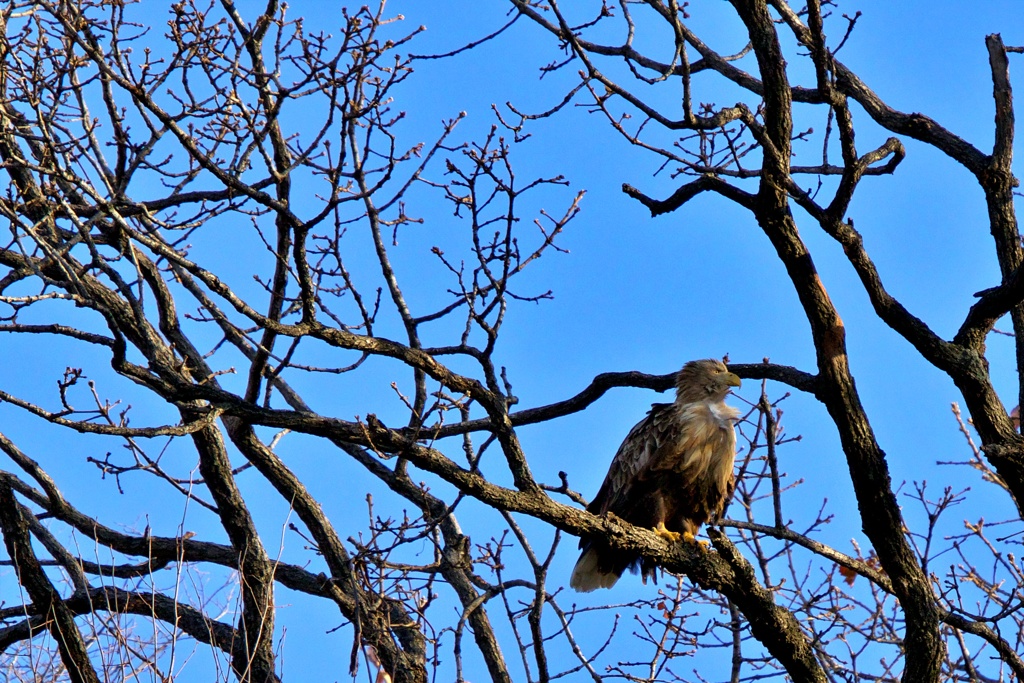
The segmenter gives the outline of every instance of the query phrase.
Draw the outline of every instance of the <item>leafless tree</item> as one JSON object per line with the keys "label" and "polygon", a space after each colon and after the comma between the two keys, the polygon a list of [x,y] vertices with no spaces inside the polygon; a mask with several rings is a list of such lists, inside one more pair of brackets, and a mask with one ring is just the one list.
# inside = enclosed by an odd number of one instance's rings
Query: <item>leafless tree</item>
{"label": "leafless tree", "polygon": [[[1013,114],[1007,48],[996,34],[987,40],[995,99],[995,148],[985,153],[921,113],[905,114],[888,106],[836,57],[857,20],[776,0],[731,0],[746,30],[740,54],[721,55],[690,31],[686,6],[671,0],[582,4],[511,0],[509,23],[548,35],[561,56],[544,69],[580,75],[550,112],[500,111],[490,136],[464,143],[453,118],[430,143],[405,143],[400,85],[413,75],[415,36],[383,4],[342,13],[335,36],[310,28],[274,0],[252,17],[229,1],[170,4],[159,27],[138,6],[110,0],[8,2],[0,45],[0,160],[10,181],[0,207],[11,234],[0,249],[0,324],[21,380],[0,388],[3,416],[0,522],[6,551],[0,609],[0,666],[10,680],[280,680],[296,657],[315,658],[328,677],[362,674],[376,681],[613,679],[638,680],[1007,680],[1023,678],[1024,567],[1014,555],[1021,519],[996,524],[956,517],[963,491],[910,484],[902,502],[920,507],[922,524],[908,522],[849,370],[843,325],[797,229],[797,215],[840,243],[880,318],[955,382],[971,418],[953,409],[966,440],[967,461],[996,494],[1024,502],[1024,443],[991,385],[984,345],[997,320],[1010,314],[1018,359],[1024,360],[1024,259],[1014,211]],[[514,146],[536,118],[557,115],[570,103],[582,104],[676,172],[680,188],[666,200],[623,186],[656,217],[708,190],[746,209],[775,248],[809,321],[818,365],[809,371],[758,361],[729,364],[741,377],[763,381],[742,422],[737,493],[709,551],[666,542],[651,531],[586,513],[567,473],[539,482],[519,437],[522,428],[583,411],[615,386],[668,390],[673,375],[605,371],[579,392],[549,405],[520,407],[497,343],[510,308],[550,296],[521,285],[521,273],[559,245],[581,202],[558,175],[523,181],[513,170]],[[974,175],[985,199],[1003,282],[979,295],[953,340],[944,340],[888,293],[846,211],[862,177],[892,174],[906,154],[900,136],[933,146]],[[778,452],[796,439],[783,431],[781,385],[822,402],[840,437],[859,510],[793,511],[802,480],[781,468]],[[640,598],[581,600],[552,568],[566,537],[601,535],[610,546],[649,557],[666,571]],[[846,549],[818,540],[834,514],[857,516],[872,547]],[[728,108],[706,104],[690,78],[702,71],[740,87],[746,100]],[[423,206],[445,204],[459,230],[417,237]],[[854,143],[855,115],[894,134],[864,154]],[[667,62],[640,51],[652,22],[668,27]],[[327,623],[316,646],[287,639],[288,622]],[[793,102],[815,106],[819,137],[793,128]],[[794,143],[821,143],[821,163],[792,164]],[[666,87],[682,94],[679,117],[649,103]],[[790,64],[811,64],[815,83],[794,87]],[[716,664],[695,668],[690,654],[720,651]],[[361,409],[353,416],[335,410],[339,394]],[[624,42],[600,42],[615,21]],[[780,33],[801,47],[784,55]],[[131,513],[107,511],[113,496]],[[825,39],[826,18],[842,38]],[[480,40],[504,40],[504,28]]]}

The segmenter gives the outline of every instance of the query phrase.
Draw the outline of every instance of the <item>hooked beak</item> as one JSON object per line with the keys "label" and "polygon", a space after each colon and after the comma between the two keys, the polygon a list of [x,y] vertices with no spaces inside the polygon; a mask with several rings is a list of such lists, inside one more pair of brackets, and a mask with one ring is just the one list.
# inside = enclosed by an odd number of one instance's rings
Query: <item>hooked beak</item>
{"label": "hooked beak", "polygon": [[737,387],[737,388],[741,386],[741,378],[734,373],[730,372],[725,375],[725,382],[727,386],[733,387]]}

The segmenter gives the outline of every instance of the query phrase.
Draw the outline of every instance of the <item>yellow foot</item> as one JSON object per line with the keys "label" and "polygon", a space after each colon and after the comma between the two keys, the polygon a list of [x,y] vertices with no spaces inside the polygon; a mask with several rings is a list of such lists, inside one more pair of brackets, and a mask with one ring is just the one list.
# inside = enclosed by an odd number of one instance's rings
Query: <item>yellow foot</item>
{"label": "yellow foot", "polygon": [[[671,542],[676,542],[685,536],[683,536],[677,532],[669,531],[664,525],[664,523],[659,523],[654,529],[655,533]],[[692,534],[691,536],[691,543],[692,541]]]}
{"label": "yellow foot", "polygon": [[710,545],[708,541],[703,539],[696,539],[694,535],[688,531],[685,531],[681,536],[683,541],[689,544],[694,545],[701,550],[707,551]]}

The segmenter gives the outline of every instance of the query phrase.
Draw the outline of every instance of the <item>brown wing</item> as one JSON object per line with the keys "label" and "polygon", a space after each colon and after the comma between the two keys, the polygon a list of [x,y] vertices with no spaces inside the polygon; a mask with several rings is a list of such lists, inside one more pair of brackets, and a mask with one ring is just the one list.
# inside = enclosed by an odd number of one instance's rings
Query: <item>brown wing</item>
{"label": "brown wing", "polygon": [[[641,498],[657,491],[668,493],[672,509],[681,506],[698,525],[720,512],[722,503],[729,497],[735,449],[735,435],[730,423],[727,429],[706,403],[696,403],[683,407],[671,404],[655,404],[647,416],[631,430],[615,455],[599,492],[587,510],[595,514],[615,513],[634,523],[646,524],[650,521],[634,514],[646,504]],[[734,410],[723,406],[730,419]]]}
{"label": "brown wing", "polygon": [[678,441],[677,426],[673,418],[674,404],[654,404],[646,417],[631,429],[615,455],[599,491],[587,509],[594,514],[603,514],[627,508],[633,483],[646,471],[658,465],[658,459],[664,457],[668,445]]}

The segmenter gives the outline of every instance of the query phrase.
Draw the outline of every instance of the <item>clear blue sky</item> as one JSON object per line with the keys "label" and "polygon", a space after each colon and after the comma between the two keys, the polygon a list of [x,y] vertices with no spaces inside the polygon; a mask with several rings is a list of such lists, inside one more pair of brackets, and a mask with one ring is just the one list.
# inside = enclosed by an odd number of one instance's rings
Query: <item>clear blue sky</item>
{"label": "clear blue sky", "polygon": [[[728,355],[735,362],[772,361],[814,371],[808,326],[770,245],[750,216],[717,197],[704,195],[676,213],[656,219],[619,189],[626,182],[657,198],[669,195],[679,184],[665,173],[654,175],[661,161],[623,141],[600,116],[569,106],[560,115],[529,125],[530,139],[513,145],[512,159],[519,178],[565,175],[570,188],[542,193],[535,206],[559,215],[577,189],[587,190],[581,213],[559,242],[569,254],[548,254],[521,279],[528,292],[554,291],[553,301],[512,306],[497,354],[524,408],[572,396],[602,371],[671,372],[690,359]],[[968,173],[929,148],[904,139],[909,154],[894,176],[865,179],[850,212],[890,292],[943,336],[952,336],[977,291],[998,284],[999,276],[980,191]],[[984,36],[999,31],[1010,46],[1024,44],[1018,3],[909,2],[845,3],[837,12],[865,12],[839,58],[895,109],[924,112],[985,151],[991,146],[993,109]],[[847,326],[851,368],[896,482],[926,479],[935,488],[977,486],[978,476],[965,468],[935,467],[936,461],[966,459],[967,451],[949,408],[959,397],[952,383],[877,319],[840,248],[797,211],[798,221],[825,283]],[[561,99],[574,71],[538,80],[538,68],[561,55],[548,35],[524,21],[493,42],[452,59],[416,62],[414,75],[397,91],[394,107],[409,117],[400,129],[404,146],[436,138],[443,120],[467,113],[453,140],[479,140],[496,121],[490,105],[510,101],[523,111],[542,111]],[[554,484],[561,469],[586,496],[593,496],[622,437],[660,395],[640,390],[614,390],[582,414],[519,431],[536,476]],[[826,497],[836,518],[823,539],[848,552],[850,538],[866,547],[838,441],[825,411],[813,401],[797,394],[785,404],[787,430],[804,438],[784,449],[782,469],[805,482],[793,518],[812,516]],[[111,524],[144,528],[148,484],[134,480],[123,495],[83,460],[86,455],[99,458],[114,446],[86,436],[60,441],[8,406],[0,406],[1,430],[58,473],[58,482],[70,498]],[[365,493],[378,490],[373,482],[323,446],[291,435],[282,442],[282,453],[323,500],[343,538],[365,526]],[[405,15],[394,35],[423,24],[428,30],[407,47],[413,54],[443,53],[494,30],[506,21],[506,5],[496,2],[415,0],[389,3],[388,13]],[[281,590],[282,620],[289,628],[285,675],[296,680],[345,680],[343,663],[326,672],[323,661],[303,655],[303,639],[337,648],[337,663],[347,661],[348,638],[322,635],[339,620],[322,602],[315,613],[303,609],[309,602]],[[417,284],[434,288],[442,275],[427,250],[458,234],[459,224],[439,196],[425,193],[415,209],[426,221],[401,235],[395,263],[415,306]],[[370,375],[318,381],[313,407],[340,418],[399,410],[389,386],[394,368],[372,366]],[[33,362],[0,370],[5,389],[52,396],[65,359],[17,340],[10,348]],[[738,52],[745,42],[725,2],[692,3],[693,25],[722,53]],[[270,545],[283,538],[282,557],[311,559],[296,536],[276,531],[289,514],[274,494],[252,477],[248,479]],[[988,351],[998,389],[1010,408],[1016,402],[1012,340],[994,336]],[[295,0],[289,12],[326,31],[336,28],[339,3]],[[151,510],[163,533],[171,533],[184,516],[184,528],[215,532],[198,510]],[[696,100],[729,104],[739,97],[713,76],[695,78]],[[249,287],[254,270],[233,248],[223,265],[233,285]],[[889,137],[855,109],[860,149],[875,147]],[[553,580],[566,579],[576,556],[574,539],[564,539],[556,561]],[[978,513],[997,520],[1013,514],[1009,499],[987,498]],[[167,411],[136,402],[136,423],[166,418]],[[645,594],[637,578],[627,576],[614,600]],[[197,251],[223,249],[223,236],[197,236]],[[478,543],[487,536],[489,520],[463,522]],[[796,149],[810,164],[819,155],[816,143]],[[90,376],[104,377],[104,360],[91,358]],[[754,402],[759,389],[752,381],[737,393]],[[833,45],[843,21],[825,25]],[[247,17],[263,3],[238,2]],[[0,571],[4,594],[12,585],[10,572]],[[1019,55],[1011,57],[1011,74],[1021,72]],[[824,121],[809,118],[799,124],[821,127]],[[152,20],[161,32],[163,13]]]}

